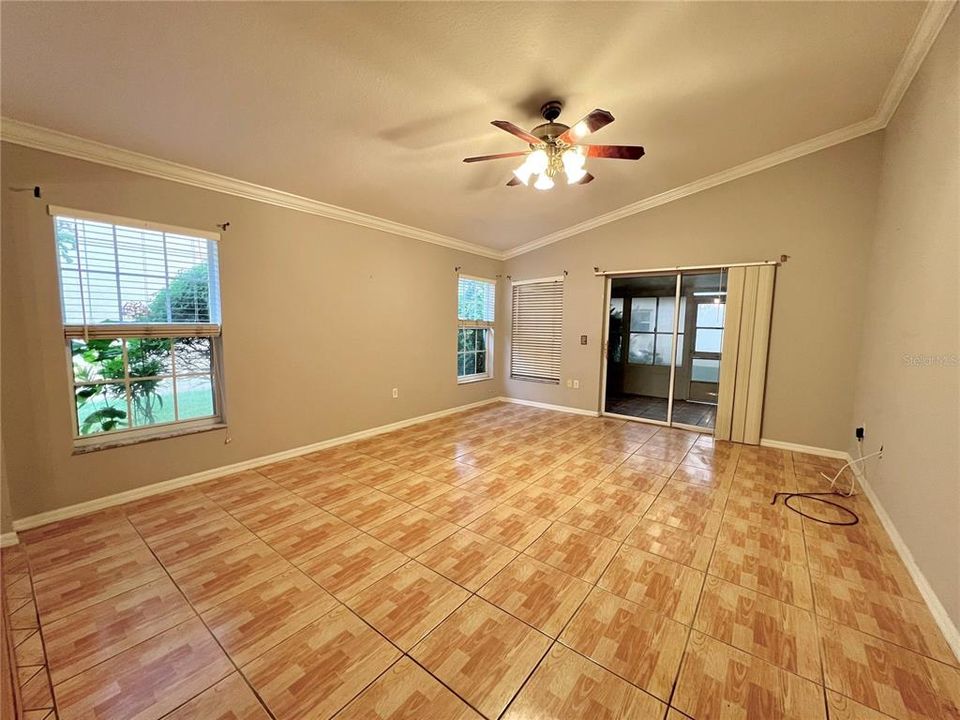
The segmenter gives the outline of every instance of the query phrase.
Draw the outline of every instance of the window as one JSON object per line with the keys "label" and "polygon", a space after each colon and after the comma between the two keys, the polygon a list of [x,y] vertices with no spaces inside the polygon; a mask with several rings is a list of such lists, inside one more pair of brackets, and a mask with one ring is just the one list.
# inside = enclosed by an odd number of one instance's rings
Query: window
{"label": "window", "polygon": [[554,278],[513,283],[512,302],[511,378],[559,384],[562,335],[563,276]]}
{"label": "window", "polygon": [[460,275],[458,283],[458,312],[457,371],[458,383],[487,379],[493,376],[492,352],[496,286],[493,280]]}
{"label": "window", "polygon": [[64,335],[71,373],[75,444],[80,447],[104,443],[103,435],[122,435],[131,441],[180,429],[199,428],[221,422],[220,319],[217,235],[51,207],[57,250]]}
{"label": "window", "polygon": [[[675,297],[636,297],[631,299],[630,312],[630,329],[628,361],[633,364],[669,366],[673,340]],[[681,366],[683,353],[685,312],[686,304],[685,298],[681,298],[680,306],[679,330],[677,339],[676,362],[677,366]]]}

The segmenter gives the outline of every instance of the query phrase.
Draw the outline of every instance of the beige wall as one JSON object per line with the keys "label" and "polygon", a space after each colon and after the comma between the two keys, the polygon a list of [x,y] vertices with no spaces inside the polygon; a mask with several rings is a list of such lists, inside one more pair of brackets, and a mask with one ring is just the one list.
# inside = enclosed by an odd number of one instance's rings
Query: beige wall
{"label": "beige wall", "polygon": [[[500,379],[459,386],[456,382],[456,265],[469,274],[492,277],[501,271],[501,262],[356,226],[6,144],[2,157],[2,396],[3,434],[12,503],[17,518],[420,415],[494,397],[503,391]],[[71,455],[71,403],[60,319],[56,261],[47,203],[208,230],[224,220],[231,223],[220,249],[227,406],[232,443],[226,446],[223,430],[76,456]],[[10,186],[43,186],[44,200],[9,190]],[[391,399],[391,388],[399,387],[399,400]]]}
{"label": "beige wall", "polygon": [[[880,160],[881,133],[875,133],[604,226],[507,261],[505,272],[517,280],[568,272],[564,302],[564,336],[560,386],[505,380],[507,394],[536,401],[593,410],[598,408],[601,365],[604,284],[591,268],[626,269],[747,262],[792,256],[777,274],[762,437],[825,448],[845,449],[852,430],[853,393],[865,272],[863,264],[872,234]],[[507,343],[501,343],[500,375],[508,373]],[[566,388],[567,378],[580,380],[580,390]],[[578,344],[581,334],[588,334],[588,346]],[[645,172],[641,160],[635,171]]]}
{"label": "beige wall", "polygon": [[884,460],[869,463],[869,481],[919,566],[955,623],[960,626],[960,365],[960,166],[960,13],[955,9],[885,132],[876,234],[868,268],[867,300],[857,386],[855,419],[866,426],[865,453],[884,445]]}

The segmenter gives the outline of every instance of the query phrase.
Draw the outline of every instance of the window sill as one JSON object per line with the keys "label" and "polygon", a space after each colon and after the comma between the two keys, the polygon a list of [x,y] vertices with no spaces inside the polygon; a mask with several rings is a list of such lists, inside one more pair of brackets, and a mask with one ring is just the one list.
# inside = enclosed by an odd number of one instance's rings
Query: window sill
{"label": "window sill", "polygon": [[72,455],[81,455],[99,451],[140,444],[161,440],[225,429],[229,426],[225,423],[219,421],[211,424],[199,426],[176,428],[169,428],[164,431],[153,434],[130,437],[117,437],[106,439],[100,442],[95,442],[74,445]]}
{"label": "window sill", "polygon": [[471,376],[457,379],[457,384],[460,385],[492,380],[494,376],[490,375],[483,376]]}

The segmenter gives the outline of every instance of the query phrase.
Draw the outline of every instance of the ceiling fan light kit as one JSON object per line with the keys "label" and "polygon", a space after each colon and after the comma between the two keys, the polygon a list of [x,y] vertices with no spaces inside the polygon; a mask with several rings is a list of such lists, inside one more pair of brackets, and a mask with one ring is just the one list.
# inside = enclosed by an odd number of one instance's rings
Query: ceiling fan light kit
{"label": "ceiling fan light kit", "polygon": [[556,121],[562,109],[561,102],[553,100],[543,104],[541,114],[546,122],[534,128],[529,132],[507,121],[492,121],[493,125],[510,133],[527,142],[530,147],[529,151],[505,153],[465,158],[466,163],[514,157],[525,157],[520,166],[514,170],[508,186],[529,185],[532,177],[538,176],[532,187],[540,190],[549,190],[555,186],[555,178],[564,175],[568,184],[587,184],[595,178],[585,168],[587,157],[637,160],[645,154],[642,146],[610,145],[589,145],[578,143],[579,139],[591,134],[614,121],[612,114],[605,110],[596,109],[571,127]]}

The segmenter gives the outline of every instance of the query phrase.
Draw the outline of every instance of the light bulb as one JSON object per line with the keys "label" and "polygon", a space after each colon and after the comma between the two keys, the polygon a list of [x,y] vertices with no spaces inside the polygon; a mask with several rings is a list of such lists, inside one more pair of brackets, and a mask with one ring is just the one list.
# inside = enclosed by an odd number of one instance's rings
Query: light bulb
{"label": "light bulb", "polygon": [[546,151],[541,148],[530,153],[527,157],[525,164],[529,167],[532,174],[541,174],[545,172],[549,164],[549,159]]}
{"label": "light bulb", "polygon": [[541,173],[538,178],[534,185],[535,188],[539,190],[548,190],[554,188],[554,181],[549,176],[544,173]]}
{"label": "light bulb", "polygon": [[513,173],[518,180],[525,185],[529,185],[529,180],[534,171],[529,167],[529,162],[526,161],[513,171]]}
{"label": "light bulb", "polygon": [[564,168],[567,170],[579,169],[584,167],[586,159],[580,148],[569,148],[564,151],[561,157]]}
{"label": "light bulb", "polygon": [[588,173],[581,167],[579,168],[571,168],[567,167],[565,170],[568,184],[575,184],[581,181]]}
{"label": "light bulb", "polygon": [[589,128],[585,122],[581,121],[575,125],[573,129],[573,133],[578,137],[583,137],[589,133]]}

